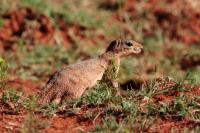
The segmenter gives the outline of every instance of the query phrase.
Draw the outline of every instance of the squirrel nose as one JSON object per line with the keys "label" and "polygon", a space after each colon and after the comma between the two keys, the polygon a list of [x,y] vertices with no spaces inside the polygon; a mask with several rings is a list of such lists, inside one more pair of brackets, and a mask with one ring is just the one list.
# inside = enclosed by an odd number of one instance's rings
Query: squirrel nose
{"label": "squirrel nose", "polygon": [[144,53],[144,49],[143,45],[137,42],[135,43],[138,48],[140,48],[141,52],[140,53],[142,56]]}
{"label": "squirrel nose", "polygon": [[143,45],[137,42],[135,42],[135,46],[140,49],[140,53],[138,53],[139,56],[144,54],[144,49]]}

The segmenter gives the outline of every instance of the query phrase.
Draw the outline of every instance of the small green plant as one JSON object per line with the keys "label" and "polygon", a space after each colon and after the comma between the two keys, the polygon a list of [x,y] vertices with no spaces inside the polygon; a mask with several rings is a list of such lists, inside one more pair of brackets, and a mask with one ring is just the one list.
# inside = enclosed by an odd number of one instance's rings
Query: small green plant
{"label": "small green plant", "polygon": [[5,102],[11,102],[15,103],[19,102],[19,101],[23,94],[22,92],[18,91],[15,89],[12,88],[6,91],[2,94],[2,100]]}
{"label": "small green plant", "polygon": [[141,95],[146,97],[151,98],[156,94],[155,85],[156,81],[155,80],[151,80],[145,85],[147,86],[143,87],[140,93],[141,93]]}
{"label": "small green plant", "polygon": [[21,105],[22,100],[21,100],[23,93],[19,91],[16,90],[16,89],[10,88],[12,89],[9,89],[3,92],[0,99],[6,106],[5,111],[7,113],[13,114],[17,114],[21,109],[22,106]]}
{"label": "small green plant", "polygon": [[103,104],[105,100],[108,100],[111,96],[112,93],[110,88],[106,85],[108,84],[103,83],[101,84],[99,84],[92,89],[89,90],[84,96],[80,98],[79,102],[76,103],[77,106],[82,104],[91,105],[98,105]]}
{"label": "small green plant", "polygon": [[171,110],[174,115],[182,117],[186,115],[188,112],[189,106],[189,102],[187,97],[183,95],[182,96],[176,97],[176,98],[173,102],[171,106],[171,109],[173,110]]}
{"label": "small green plant", "polygon": [[8,65],[7,64],[4,59],[3,60],[0,56],[0,87],[5,85],[5,79],[7,72]]}
{"label": "small green plant", "polygon": [[194,77],[195,73],[194,72],[190,70],[190,71],[187,72],[183,80],[185,83],[191,84],[195,84],[196,83],[196,79]]}
{"label": "small green plant", "polygon": [[26,109],[31,112],[39,111],[38,110],[37,101],[36,103],[37,100],[35,96],[31,96],[29,97],[23,101],[23,105],[25,108]]}
{"label": "small green plant", "polygon": [[46,109],[47,110],[43,112],[43,115],[47,116],[45,115],[50,116],[51,116],[55,114],[56,114],[57,110],[59,106],[60,105],[58,105],[54,103],[50,103],[45,105]]}
{"label": "small green plant", "polygon": [[170,103],[161,102],[157,105],[152,103],[147,104],[146,107],[148,111],[148,115],[155,116],[169,116],[184,117],[189,113],[189,109],[191,105],[192,107],[190,100],[184,95],[180,96],[179,96],[175,98],[175,100]]}
{"label": "small green plant", "polygon": [[110,117],[106,117],[103,122],[102,125],[97,125],[96,128],[94,132],[116,132],[120,127],[120,126],[114,117],[108,118]]}
{"label": "small green plant", "polygon": [[136,104],[134,103],[132,102],[134,101],[127,100],[123,100],[121,104],[122,104],[122,106],[123,110],[128,112],[132,115],[136,115],[136,114],[138,110],[138,108]]}

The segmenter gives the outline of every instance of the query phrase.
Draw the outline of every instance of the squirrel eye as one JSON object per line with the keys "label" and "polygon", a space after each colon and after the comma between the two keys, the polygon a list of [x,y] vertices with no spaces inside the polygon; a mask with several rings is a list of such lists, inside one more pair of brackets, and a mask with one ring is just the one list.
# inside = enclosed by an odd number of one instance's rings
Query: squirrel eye
{"label": "squirrel eye", "polygon": [[128,46],[132,46],[134,45],[130,42],[127,42],[126,45]]}

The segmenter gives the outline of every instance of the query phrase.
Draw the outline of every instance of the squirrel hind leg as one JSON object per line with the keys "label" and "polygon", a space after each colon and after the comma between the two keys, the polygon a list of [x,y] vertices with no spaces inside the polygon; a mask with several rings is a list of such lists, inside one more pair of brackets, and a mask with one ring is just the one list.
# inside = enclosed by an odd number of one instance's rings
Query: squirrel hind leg
{"label": "squirrel hind leg", "polygon": [[49,101],[55,104],[61,104],[62,100],[63,102],[63,97],[65,94],[65,92],[64,91],[60,91],[58,92],[54,92],[57,94],[53,97],[51,97],[53,98]]}
{"label": "squirrel hind leg", "polygon": [[42,91],[39,96],[38,99],[39,97],[38,101],[38,104],[42,105],[43,104],[50,103],[52,100],[57,94],[56,94],[54,89],[49,89],[48,93],[47,91]]}
{"label": "squirrel hind leg", "polygon": [[60,104],[62,100],[62,98],[60,97],[58,97],[54,99],[53,98],[52,103],[56,104]]}
{"label": "squirrel hind leg", "polygon": [[74,97],[74,95],[69,93],[70,92],[65,91],[61,91],[55,95],[50,101],[51,102],[57,104],[61,104],[65,101],[68,100],[72,100]]}

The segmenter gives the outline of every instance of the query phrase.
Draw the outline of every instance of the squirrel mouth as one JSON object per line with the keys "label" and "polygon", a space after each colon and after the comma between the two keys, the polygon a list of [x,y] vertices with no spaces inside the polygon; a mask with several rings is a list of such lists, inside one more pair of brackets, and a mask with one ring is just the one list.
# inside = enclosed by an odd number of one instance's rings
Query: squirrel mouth
{"label": "squirrel mouth", "polygon": [[140,53],[139,54],[143,55],[144,53],[144,49],[142,48],[140,48]]}
{"label": "squirrel mouth", "polygon": [[130,55],[133,56],[142,56],[144,53],[144,49],[142,48],[136,48],[132,54]]}
{"label": "squirrel mouth", "polygon": [[135,48],[135,52],[133,53],[138,54],[143,54],[144,53],[144,49],[142,48]]}

